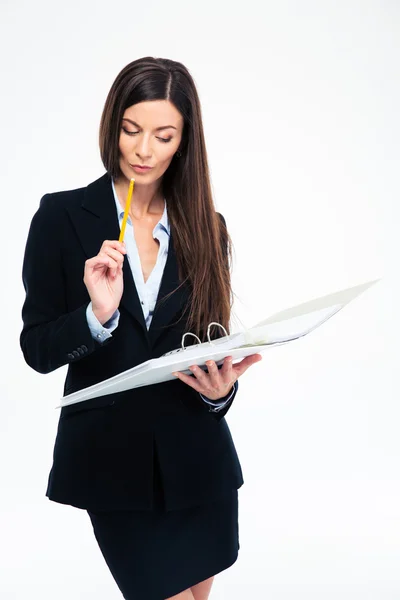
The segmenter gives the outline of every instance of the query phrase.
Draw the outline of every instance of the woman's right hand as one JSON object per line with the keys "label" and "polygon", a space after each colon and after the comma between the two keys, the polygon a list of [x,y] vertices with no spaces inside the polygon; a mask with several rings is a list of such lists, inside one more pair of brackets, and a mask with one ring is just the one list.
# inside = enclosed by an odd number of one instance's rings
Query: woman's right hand
{"label": "woman's right hand", "polygon": [[125,244],[116,240],[105,240],[102,245],[98,255],[90,259],[86,260],[83,280],[92,302],[92,310],[98,320],[103,324],[110,318],[119,306],[123,291],[123,268],[124,256],[126,252]]}

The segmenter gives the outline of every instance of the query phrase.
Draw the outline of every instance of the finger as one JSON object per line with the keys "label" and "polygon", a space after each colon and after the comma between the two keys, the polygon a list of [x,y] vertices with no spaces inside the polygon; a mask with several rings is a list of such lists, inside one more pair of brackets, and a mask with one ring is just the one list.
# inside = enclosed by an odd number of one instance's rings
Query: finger
{"label": "finger", "polygon": [[102,245],[100,251],[102,251],[106,248],[113,248],[123,253],[126,253],[126,245],[124,241],[122,242],[117,241],[119,240],[105,240]]}
{"label": "finger", "polygon": [[173,372],[172,375],[179,379],[200,393],[202,388],[196,378],[178,371],[179,372]]}
{"label": "finger", "polygon": [[123,264],[124,260],[124,254],[120,252],[119,251],[109,247],[105,247],[100,253],[101,254],[105,254],[109,256],[115,260],[118,264]]}
{"label": "finger", "polygon": [[114,278],[117,276],[117,273],[120,273],[120,269],[121,269],[124,263],[124,254],[126,254],[126,250],[120,251],[119,248],[115,249],[110,246],[105,246],[105,247],[102,253],[105,253],[116,261],[118,265],[118,269],[112,269],[111,274]]}
{"label": "finger", "polygon": [[220,370],[221,376],[225,383],[226,382],[231,382],[232,380],[236,379],[236,375],[232,367],[233,361],[232,363],[233,359],[232,355],[227,357],[225,357],[222,367]]}
{"label": "finger", "polygon": [[240,377],[249,367],[263,359],[262,358],[261,354],[255,354],[247,357],[242,360],[238,363],[236,363],[233,367],[233,369],[238,377]]}
{"label": "finger", "polygon": [[232,357],[226,357],[222,366],[220,370],[221,378],[224,385],[231,388],[236,381],[238,376],[232,365]]}
{"label": "finger", "polygon": [[88,268],[93,270],[100,266],[109,266],[113,260],[114,265],[117,266],[117,263],[112,259],[108,256],[104,254],[100,254],[96,256],[86,260],[84,265]]}
{"label": "finger", "polygon": [[204,370],[197,365],[193,365],[189,367],[189,368],[194,376],[198,381],[203,390],[202,394],[203,393],[212,387],[210,383],[210,375],[206,373],[205,372]]}
{"label": "finger", "polygon": [[111,271],[116,273],[117,269],[119,265],[119,261],[106,254],[102,255],[102,256],[106,261],[106,263]]}
{"label": "finger", "polygon": [[105,254],[99,254],[86,262],[88,269],[93,272],[100,267],[106,266],[110,269],[112,274],[117,272],[118,264],[114,259]]}
{"label": "finger", "polygon": [[215,362],[216,361],[210,360],[205,363],[207,367],[208,371],[209,378],[208,381],[211,386],[212,387],[216,389],[220,386],[222,379],[220,371],[217,366]]}

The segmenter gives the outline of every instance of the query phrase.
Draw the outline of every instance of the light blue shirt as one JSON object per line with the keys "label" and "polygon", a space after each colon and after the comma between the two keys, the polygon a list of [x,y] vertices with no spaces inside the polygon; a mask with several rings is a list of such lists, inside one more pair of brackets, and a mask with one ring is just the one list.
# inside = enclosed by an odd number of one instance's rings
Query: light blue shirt
{"label": "light blue shirt", "polygon": [[[145,283],[144,279],[139,254],[135,239],[133,225],[130,216],[128,216],[124,238],[127,256],[142,307],[147,329],[149,329],[151,322],[165,265],[167,260],[170,235],[170,227],[168,219],[167,206],[165,201],[164,212],[153,230],[153,238],[159,240],[159,249],[155,266]],[[119,322],[120,313],[118,308],[109,320],[102,325],[95,316],[92,309],[92,303],[89,302],[86,312],[87,320],[92,337],[100,343],[111,337]],[[210,410],[216,412],[224,407],[229,401],[237,388],[237,382],[235,382],[232,392],[227,399],[219,402],[209,400],[200,393],[200,397],[210,406]],[[120,228],[122,223],[124,212],[116,192],[113,178],[112,187]]]}

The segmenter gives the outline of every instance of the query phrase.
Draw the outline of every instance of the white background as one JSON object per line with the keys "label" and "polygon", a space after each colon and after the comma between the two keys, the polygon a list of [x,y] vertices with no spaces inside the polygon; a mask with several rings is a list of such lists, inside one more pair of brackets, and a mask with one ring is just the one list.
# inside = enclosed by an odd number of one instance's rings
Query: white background
{"label": "white background", "polygon": [[236,249],[233,279],[236,296],[233,330],[248,326],[287,306],[371,279],[384,278],[317,331],[302,340],[271,351],[240,379],[240,390],[228,418],[244,472],[245,484],[240,491],[240,557],[233,567],[216,577],[211,599],[264,598],[275,600],[392,600],[400,598],[399,365],[398,214],[399,184],[399,68],[400,4],[395,0],[367,1],[207,1],[87,2],[2,1],[1,8],[0,55],[2,79],[1,111],[2,267],[1,313],[2,317],[0,450],[1,472],[0,511],[0,595],[1,599],[114,600],[122,598],[99,552],[86,512],[50,502],[45,494],[59,412],[54,409],[61,396],[66,367],[43,377],[26,366],[19,345],[24,294],[20,271],[29,224],[43,194],[84,186],[104,174],[97,143],[99,121],[108,90],[120,70],[132,60],[149,54],[182,61],[194,76],[201,97],[216,206],[225,216]]}

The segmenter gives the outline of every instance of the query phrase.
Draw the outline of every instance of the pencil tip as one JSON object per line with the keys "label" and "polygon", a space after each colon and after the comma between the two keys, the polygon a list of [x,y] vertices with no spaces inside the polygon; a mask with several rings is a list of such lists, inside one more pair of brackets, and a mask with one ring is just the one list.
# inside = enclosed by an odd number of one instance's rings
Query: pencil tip
{"label": "pencil tip", "polygon": [[136,179],[132,178],[129,180],[134,182],[135,180]]}

